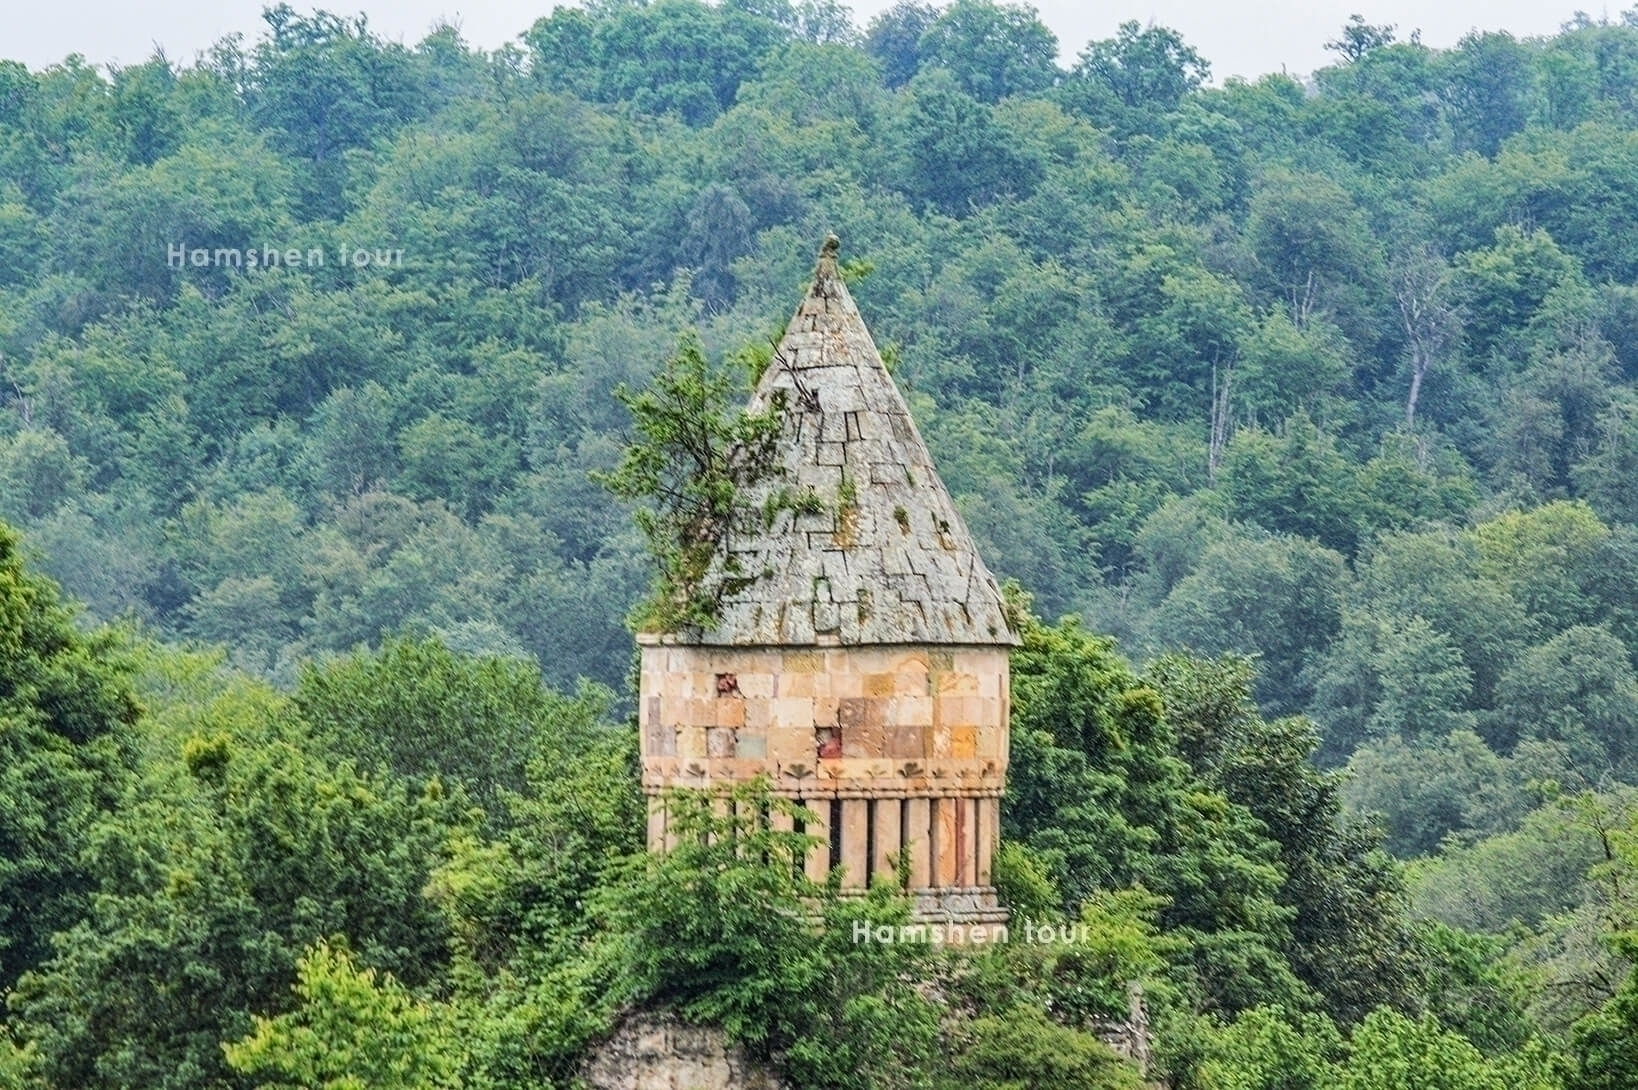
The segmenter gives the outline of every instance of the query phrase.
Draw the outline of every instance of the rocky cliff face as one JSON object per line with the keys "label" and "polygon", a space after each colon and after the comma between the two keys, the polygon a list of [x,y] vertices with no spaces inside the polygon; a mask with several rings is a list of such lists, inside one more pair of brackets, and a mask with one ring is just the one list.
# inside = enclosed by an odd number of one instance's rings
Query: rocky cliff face
{"label": "rocky cliff face", "polygon": [[581,1076],[593,1090],[786,1090],[785,1084],[765,1067],[749,1059],[739,1047],[728,1044],[723,1033],[715,1028],[684,1025],[668,1013],[640,1013],[629,1016],[606,1043],[593,1052],[581,1069]]}

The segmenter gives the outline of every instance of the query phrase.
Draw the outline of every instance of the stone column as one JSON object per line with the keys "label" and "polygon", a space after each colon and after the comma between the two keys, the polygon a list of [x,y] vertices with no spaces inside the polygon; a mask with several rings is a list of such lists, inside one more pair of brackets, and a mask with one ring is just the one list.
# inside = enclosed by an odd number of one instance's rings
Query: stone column
{"label": "stone column", "polygon": [[979,820],[978,827],[977,860],[978,871],[975,884],[982,886],[992,885],[992,861],[999,829],[999,799],[991,798],[978,799]]}
{"label": "stone column", "polygon": [[896,865],[904,847],[901,823],[903,800],[892,798],[873,801],[875,820],[875,841],[872,868],[875,880],[891,884],[896,882]]}
{"label": "stone column", "polygon": [[956,858],[956,873],[955,886],[969,887],[975,884],[974,856],[976,844],[975,799],[962,797],[953,800],[955,811],[955,830],[954,843]]}
{"label": "stone column", "polygon": [[806,873],[811,880],[822,883],[826,880],[832,865],[830,857],[830,829],[829,825],[830,799],[803,799],[803,805],[813,813],[814,819],[808,822],[805,831],[807,835],[818,839],[819,843],[810,847],[806,862]]}
{"label": "stone column", "polygon": [[864,888],[868,883],[869,861],[869,800],[849,798],[841,802],[842,842],[842,864],[844,868],[843,886],[850,888]]}
{"label": "stone column", "polygon": [[956,884],[957,873],[956,806],[959,800],[951,797],[942,797],[934,800],[933,836],[934,848],[933,873],[933,885],[937,887],[950,887]]}
{"label": "stone column", "polygon": [[903,836],[904,850],[909,853],[909,879],[911,889],[926,889],[932,885],[930,829],[930,800],[923,798],[913,798],[906,801],[907,816],[904,823]]}

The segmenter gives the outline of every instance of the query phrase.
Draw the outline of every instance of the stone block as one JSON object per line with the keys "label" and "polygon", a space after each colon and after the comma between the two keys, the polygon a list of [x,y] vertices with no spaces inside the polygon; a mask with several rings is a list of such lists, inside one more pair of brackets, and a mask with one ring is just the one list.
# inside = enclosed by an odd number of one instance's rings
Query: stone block
{"label": "stone block", "polygon": [[746,703],[743,698],[736,696],[730,697],[719,697],[716,702],[715,715],[715,725],[728,728],[737,728],[745,725],[746,711]]}
{"label": "stone block", "polygon": [[707,730],[706,735],[707,756],[713,758],[728,758],[735,756],[735,733],[733,729],[722,727],[715,727]]}
{"label": "stone block", "polygon": [[776,697],[813,697],[815,693],[815,674],[804,672],[779,675],[776,679]]}
{"label": "stone block", "polygon": [[843,886],[861,888],[867,884],[869,868],[869,799],[845,799],[841,806],[841,820],[842,864],[844,868]]}
{"label": "stone block", "polygon": [[917,652],[895,656],[888,669],[896,676],[896,692],[909,695],[925,695],[930,691],[928,682],[930,671],[925,654]]}
{"label": "stone block", "polygon": [[837,724],[847,730],[853,730],[872,722],[880,726],[884,721],[882,702],[873,698],[858,697],[837,699]]}
{"label": "stone block", "polygon": [[937,886],[953,886],[957,877],[958,847],[956,833],[956,807],[962,800],[946,797],[934,799],[933,834],[934,850],[932,864],[933,884]]}
{"label": "stone block", "polygon": [[904,849],[909,853],[909,881],[912,889],[925,889],[931,885],[930,834],[930,800],[923,798],[912,798],[906,803],[903,836]]}
{"label": "stone block", "polygon": [[645,756],[664,757],[675,756],[677,748],[676,729],[656,723],[645,730]]}
{"label": "stone block", "polygon": [[884,756],[901,759],[921,759],[926,757],[926,739],[929,731],[923,727],[898,724],[886,728],[884,740]]}
{"label": "stone block", "polygon": [[924,695],[908,695],[895,697],[887,713],[889,721],[898,724],[918,726],[932,726],[934,722],[934,704],[932,698]]}
{"label": "stone block", "polygon": [[824,669],[824,653],[816,651],[788,651],[783,654],[782,672],[786,674],[814,673]]}
{"label": "stone block", "polygon": [[680,758],[703,758],[708,755],[705,728],[700,726],[686,725],[676,729],[676,755]]}
{"label": "stone block", "polygon": [[893,695],[896,689],[896,677],[889,672],[868,673],[864,679],[864,695],[874,697],[888,697]]}
{"label": "stone block", "polygon": [[770,727],[808,729],[812,727],[814,722],[814,699],[810,697],[778,697],[769,702]]}
{"label": "stone block", "polygon": [[864,696],[864,675],[852,668],[845,667],[828,672],[827,676],[829,696],[839,698],[855,698]]}
{"label": "stone block", "polygon": [[776,675],[771,671],[742,671],[737,674],[740,695],[746,698],[759,698],[768,699],[776,696]]}
{"label": "stone block", "polygon": [[841,756],[852,758],[873,758],[885,756],[884,728],[879,720],[866,717],[865,721],[855,726],[840,728],[842,744]]}
{"label": "stone block", "polygon": [[767,739],[765,734],[740,730],[735,733],[735,753],[738,758],[747,759],[765,759],[767,755]]}
{"label": "stone block", "polygon": [[821,696],[815,698],[813,718],[815,726],[828,726],[839,725],[839,702],[835,697]]}
{"label": "stone block", "polygon": [[902,849],[902,803],[898,798],[873,800],[871,804],[874,808],[875,838],[871,866],[873,880],[893,883],[896,879],[896,864]]}
{"label": "stone block", "polygon": [[949,728],[950,740],[950,756],[955,759],[973,759],[977,754],[977,744],[978,728],[971,726],[953,726]]}
{"label": "stone block", "polygon": [[840,727],[821,727],[814,730],[815,756],[817,760],[834,760],[844,756],[843,747],[841,737],[842,732]]}
{"label": "stone block", "polygon": [[975,757],[981,759],[987,758],[996,759],[1006,756],[1006,741],[1007,733],[1003,728],[993,727],[980,727],[976,733]]}
{"label": "stone block", "polygon": [[811,765],[815,757],[812,727],[804,729],[792,728],[772,728],[766,735],[767,756],[776,761],[784,763],[799,762]]}

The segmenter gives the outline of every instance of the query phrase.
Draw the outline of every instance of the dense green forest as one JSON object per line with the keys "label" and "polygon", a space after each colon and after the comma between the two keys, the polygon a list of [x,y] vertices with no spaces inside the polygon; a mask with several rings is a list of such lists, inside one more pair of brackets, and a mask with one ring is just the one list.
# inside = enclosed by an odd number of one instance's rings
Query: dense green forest
{"label": "dense green forest", "polygon": [[[0,710],[0,1087],[511,1087],[569,1084],[582,1051],[631,1006],[668,1005],[775,1057],[800,1087],[1119,1087],[1136,1078],[1087,1032],[1143,984],[1161,1073],[1179,1090],[1617,1090],[1638,1085],[1638,9],[1537,40],[1478,32],[1441,51],[1356,16],[1313,78],[1211,82],[1209,62],[1170,29],[1131,23],[1059,64],[1059,42],[1026,6],[902,2],[860,29],[833,0],[599,0],[544,17],[500,51],[475,51],[449,26],[410,46],[381,40],[362,19],[272,7],[260,39],[105,71],[72,56],[42,72],[0,61],[0,520]],[[847,926],[906,911],[890,895],[846,902],[704,839],[658,864],[642,858],[625,618],[653,577],[630,510],[597,485],[631,438],[617,388],[642,388],[688,333],[736,380],[790,315],[826,231],[840,234],[854,293],[988,562],[1022,587],[1003,886],[1018,918],[1087,920],[1094,940],[1073,950],[856,948]],[[768,832],[760,855],[786,859],[801,846]],[[826,903],[819,941],[798,920]]]}

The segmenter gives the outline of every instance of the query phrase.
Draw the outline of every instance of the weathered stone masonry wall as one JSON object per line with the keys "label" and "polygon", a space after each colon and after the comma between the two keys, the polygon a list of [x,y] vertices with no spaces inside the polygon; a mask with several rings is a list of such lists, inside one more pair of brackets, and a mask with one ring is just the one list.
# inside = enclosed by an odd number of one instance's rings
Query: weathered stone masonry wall
{"label": "weathered stone masonry wall", "polygon": [[[900,853],[908,853],[912,890],[936,888],[975,895],[988,890],[1007,761],[1009,696],[1007,648],[898,646],[783,650],[679,645],[648,639],[642,650],[644,788],[653,797],[671,787],[725,789],[764,774],[776,793],[799,801],[818,815],[818,826],[805,829],[824,841],[809,858],[809,872],[821,877],[836,863],[845,866],[845,885],[864,886],[872,874],[892,875]],[[649,846],[662,851],[667,845],[665,814],[657,799],[650,816]]]}

